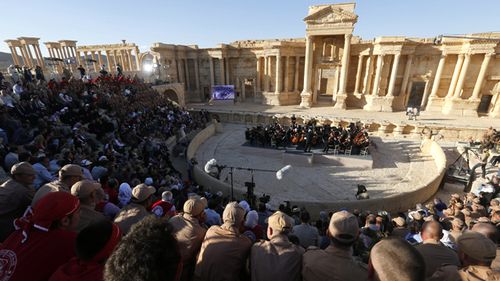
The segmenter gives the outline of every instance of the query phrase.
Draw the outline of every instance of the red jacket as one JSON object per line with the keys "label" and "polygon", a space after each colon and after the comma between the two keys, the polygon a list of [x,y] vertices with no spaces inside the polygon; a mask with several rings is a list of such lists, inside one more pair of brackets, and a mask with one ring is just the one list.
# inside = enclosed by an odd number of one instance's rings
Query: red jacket
{"label": "red jacket", "polygon": [[172,211],[173,204],[160,200],[159,200],[153,204],[150,211],[158,217],[173,217],[176,213],[173,209]]}
{"label": "red jacket", "polygon": [[73,257],[76,237],[77,233],[69,231],[57,229],[46,232],[31,227],[28,238],[24,243],[21,243],[23,236],[22,230],[17,230],[8,237],[0,247],[0,260],[5,261],[0,270],[0,274],[1,280],[17,281],[24,281],[28,280],[33,281],[46,281],[56,271],[58,267],[65,263]]}

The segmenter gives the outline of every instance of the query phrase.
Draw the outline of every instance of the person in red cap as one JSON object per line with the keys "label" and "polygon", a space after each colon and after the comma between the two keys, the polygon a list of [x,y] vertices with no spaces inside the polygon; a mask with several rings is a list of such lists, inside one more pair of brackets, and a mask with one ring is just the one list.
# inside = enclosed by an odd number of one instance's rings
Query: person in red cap
{"label": "person in red cap", "polygon": [[78,198],[66,192],[51,192],[39,200],[35,206],[32,213],[15,221],[17,230],[8,237],[0,247],[0,260],[3,264],[0,268],[0,280],[18,281],[23,281],[28,280],[32,281],[43,280],[48,280],[52,273],[61,265],[65,263],[74,256],[74,246],[77,234],[74,230],[78,224],[80,207]]}
{"label": "person in red cap", "polygon": [[48,281],[99,281],[103,280],[104,265],[107,259],[111,254],[121,238],[121,232],[118,226],[108,221],[104,220],[90,225],[83,229],[78,235],[76,241],[76,257],[72,258],[69,262],[61,266],[51,277]]}

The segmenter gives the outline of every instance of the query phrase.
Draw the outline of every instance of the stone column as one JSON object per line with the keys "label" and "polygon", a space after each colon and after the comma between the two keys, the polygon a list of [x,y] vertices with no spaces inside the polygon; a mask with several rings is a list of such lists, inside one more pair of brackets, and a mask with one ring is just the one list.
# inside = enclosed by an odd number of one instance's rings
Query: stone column
{"label": "stone column", "polygon": [[93,65],[95,73],[96,72],[98,72],[97,64],[96,62],[95,51],[90,51],[92,60],[93,60]]}
{"label": "stone column", "polygon": [[131,53],[131,49],[129,49],[125,51],[127,55],[127,57],[129,64],[129,70],[132,71],[137,68],[132,64],[134,64],[132,58]]}
{"label": "stone column", "polygon": [[256,86],[259,91],[261,91],[261,57],[258,56],[256,62]]}
{"label": "stone column", "polygon": [[488,66],[492,56],[493,56],[493,53],[486,53],[484,57],[475,85],[473,91],[473,93],[470,99],[474,100],[479,99],[481,88]]}
{"label": "stone column", "polygon": [[467,71],[470,61],[470,54],[466,54],[465,57],[464,63],[463,64],[457,84],[453,97],[456,98],[460,98],[461,93],[465,79]]}
{"label": "stone column", "polygon": [[294,81],[294,92],[298,92],[299,74],[300,68],[300,56],[296,56],[295,59],[295,64]]}
{"label": "stone column", "polygon": [[111,72],[112,70],[112,66],[111,62],[110,53],[108,50],[105,50],[106,58],[108,67],[108,71]]}
{"label": "stone column", "polygon": [[305,63],[304,74],[303,90],[301,94],[301,100],[300,107],[311,107],[311,74],[312,68],[313,46],[313,36],[307,36],[306,39]]}
{"label": "stone column", "polygon": [[221,57],[220,60],[220,64],[219,62],[220,69],[221,85],[225,85],[225,73],[224,69],[225,65],[224,57]]}
{"label": "stone column", "polygon": [[199,90],[200,89],[199,76],[199,67],[198,58],[196,58],[194,59],[195,75],[195,84],[196,90]]}
{"label": "stone column", "polygon": [[141,70],[140,59],[139,60],[140,53],[139,49],[136,45],[135,50],[135,59],[137,66],[137,71],[140,71]]}
{"label": "stone column", "polygon": [[184,67],[185,71],[184,71],[186,79],[186,88],[187,90],[191,90],[190,80],[188,66],[188,59],[187,57],[184,61]]}
{"label": "stone column", "polygon": [[270,77],[269,76],[269,70],[268,66],[270,58],[266,55],[264,58],[264,90],[265,92],[269,92],[270,89],[269,88],[270,85],[269,84]]}
{"label": "stone column", "polygon": [[369,55],[367,59],[365,70],[365,75],[363,83],[363,92],[365,95],[369,95],[370,93],[370,87],[372,74],[373,68],[373,56],[371,55]]}
{"label": "stone column", "polygon": [[275,90],[275,94],[279,94],[280,93],[282,88],[281,82],[281,76],[282,72],[281,65],[281,54],[277,53],[279,54],[276,57],[276,75],[275,79],[276,83]]}
{"label": "stone column", "polygon": [[29,61],[29,67],[33,67],[33,61],[34,61],[31,51],[29,47],[29,45],[24,45],[25,48],[28,55]]}
{"label": "stone column", "polygon": [[390,78],[389,82],[389,86],[387,94],[388,97],[393,97],[394,95],[394,90],[396,79],[398,68],[400,57],[400,55],[402,54],[398,53],[394,55],[394,59]]}
{"label": "stone column", "polygon": [[342,61],[342,66],[340,76],[339,92],[338,95],[345,95],[346,93],[346,86],[347,82],[348,68],[350,52],[350,42],[352,35],[353,34],[345,34],[344,48],[343,52]]}
{"label": "stone column", "polygon": [[290,57],[289,56],[285,56],[286,61],[285,62],[285,70],[284,87],[284,92],[289,92],[289,61]]}
{"label": "stone column", "polygon": [[359,90],[360,86],[362,69],[363,61],[363,56],[361,53],[358,57],[358,62],[356,76],[355,87],[354,92],[355,94],[359,94]]}
{"label": "stone column", "polygon": [[102,56],[102,54],[100,50],[98,52],[97,50],[98,59],[100,67],[102,67],[103,63]]}
{"label": "stone column", "polygon": [[20,65],[19,64],[17,53],[15,49],[15,47],[9,46],[9,50],[10,49],[14,64],[16,65]]}
{"label": "stone column", "polygon": [[67,47],[65,46],[60,47],[62,48],[62,52],[65,60],[66,59],[69,58],[67,50]]}
{"label": "stone column", "polygon": [[455,88],[460,72],[461,67],[464,60],[464,54],[460,54],[459,53],[457,62],[455,66],[452,78],[446,98],[450,98],[453,96]]}
{"label": "stone column", "polygon": [[215,84],[215,79],[214,66],[213,57],[210,57],[209,59],[210,75],[210,80],[211,86],[214,86]]}
{"label": "stone column", "polygon": [[379,85],[381,77],[382,70],[384,57],[384,54],[380,54],[382,55],[378,55],[377,61],[377,65],[376,70],[375,79],[373,87],[372,94],[374,96],[378,96],[379,94]]}
{"label": "stone column", "polygon": [[401,87],[400,96],[404,96],[406,92],[406,88],[407,88],[411,71],[411,67],[413,58],[413,55],[408,55],[408,56],[405,68],[403,79]]}
{"label": "stone column", "polygon": [[40,49],[38,45],[33,45],[34,47],[35,52],[37,55],[38,63],[40,67],[45,68],[45,64],[44,61],[43,56]]}
{"label": "stone column", "polygon": [[436,97],[439,88],[442,72],[444,68],[446,58],[446,54],[441,54],[440,60],[437,68],[433,83],[432,90],[430,96],[432,98]]}
{"label": "stone column", "polygon": [[224,64],[225,70],[225,84],[229,84],[231,80],[230,79],[230,75],[229,71],[230,65],[230,59],[228,56],[225,60],[225,66]]}
{"label": "stone column", "polygon": [[114,71],[116,71],[116,67],[119,62],[117,58],[117,50],[113,50],[113,59]]}

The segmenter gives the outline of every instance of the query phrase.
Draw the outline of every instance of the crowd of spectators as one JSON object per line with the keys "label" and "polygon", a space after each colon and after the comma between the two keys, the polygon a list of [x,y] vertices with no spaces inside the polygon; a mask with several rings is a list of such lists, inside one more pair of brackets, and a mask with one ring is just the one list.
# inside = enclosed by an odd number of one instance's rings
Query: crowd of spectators
{"label": "crowd of spectators", "polygon": [[280,205],[276,210],[263,201],[251,206],[251,200],[229,198],[220,192],[210,192],[210,187],[199,186],[174,168],[166,140],[173,136],[182,141],[188,131],[203,128],[211,117],[205,113],[188,113],[138,79],[105,73],[96,78],[50,80],[47,84],[42,79],[4,81],[0,101],[0,158],[4,181],[0,188],[0,280],[217,280],[315,280],[500,280],[500,262],[497,258],[497,228],[500,224],[500,199],[496,198],[500,174],[489,179],[493,192],[478,192],[452,195],[449,201],[435,200],[407,212],[391,214],[384,211],[340,210],[319,213],[319,220],[313,221],[309,212],[299,206]]}

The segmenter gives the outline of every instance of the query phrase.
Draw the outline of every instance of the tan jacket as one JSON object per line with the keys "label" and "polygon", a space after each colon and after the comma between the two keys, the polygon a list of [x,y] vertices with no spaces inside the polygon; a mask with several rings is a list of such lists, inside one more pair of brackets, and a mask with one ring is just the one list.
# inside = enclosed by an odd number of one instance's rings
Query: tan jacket
{"label": "tan jacket", "polygon": [[331,245],[324,250],[314,249],[306,251],[303,257],[303,262],[302,277],[304,281],[321,281],[340,280],[351,281],[367,280],[368,276],[367,265],[354,260],[352,254],[352,247],[348,250],[341,249]]}
{"label": "tan jacket", "polygon": [[245,275],[244,271],[245,265],[252,243],[250,239],[243,235],[241,235],[236,231],[228,229],[224,226],[213,226],[208,229],[199,254],[197,259],[194,277],[194,280],[213,281],[236,281],[241,280],[241,277]]}
{"label": "tan jacket", "polygon": [[108,220],[103,214],[97,211],[93,208],[89,206],[85,205],[80,205],[80,219],[77,228],[77,232],[79,232],[83,229],[89,225],[102,220]]}
{"label": "tan jacket", "polygon": [[251,249],[251,259],[250,261],[252,281],[301,281],[302,257],[304,252],[303,248],[292,243],[288,239],[287,235],[278,235],[273,237],[270,241],[260,241],[254,244]]}
{"label": "tan jacket", "polygon": [[175,216],[170,219],[170,223],[173,228],[173,232],[177,240],[179,247],[181,256],[184,262],[189,262],[195,258],[200,249],[207,230],[199,224],[198,220],[194,218],[187,214],[181,214]]}
{"label": "tan jacket", "polygon": [[46,195],[51,192],[56,192],[61,191],[68,192],[72,191],[69,189],[72,187],[68,187],[66,184],[59,180],[54,181],[46,184],[39,188],[36,192],[32,201],[31,206],[33,208],[37,201],[38,201]]}
{"label": "tan jacket", "polygon": [[470,266],[460,269],[454,265],[447,265],[438,269],[430,278],[426,279],[426,281],[489,281],[500,280],[500,272],[494,271],[490,268],[486,266],[478,266],[474,265]]}
{"label": "tan jacket", "polygon": [[437,242],[430,240],[426,240],[421,245],[416,246],[416,250],[421,254],[424,259],[425,263],[426,271],[426,277],[432,276],[441,266],[446,265],[453,265],[460,266],[460,261],[457,254],[451,249],[443,245],[439,242]]}
{"label": "tan jacket", "polygon": [[141,205],[133,203],[126,206],[119,212],[114,221],[120,228],[123,234],[124,235],[129,232],[130,228],[136,223],[140,221],[144,218],[151,214],[147,211],[145,207]]}

